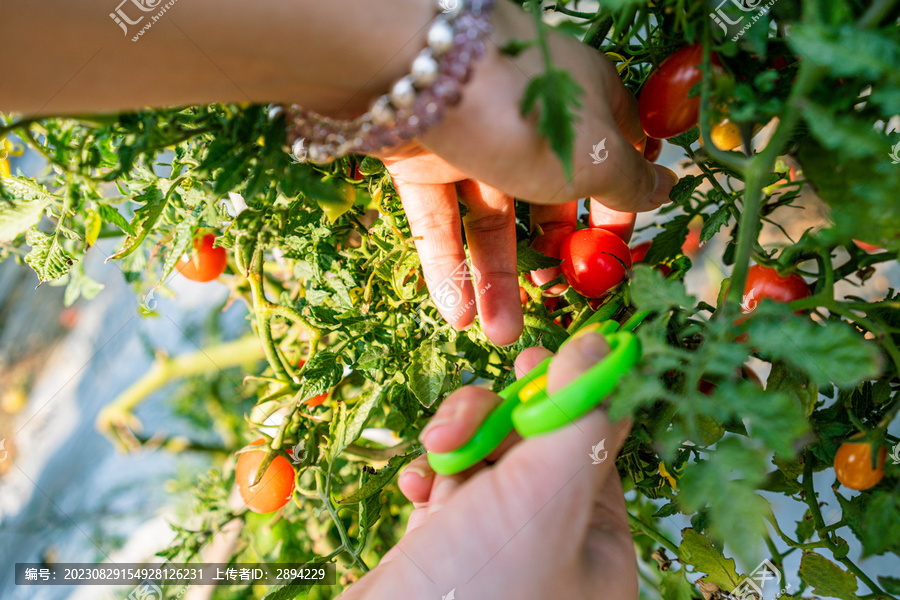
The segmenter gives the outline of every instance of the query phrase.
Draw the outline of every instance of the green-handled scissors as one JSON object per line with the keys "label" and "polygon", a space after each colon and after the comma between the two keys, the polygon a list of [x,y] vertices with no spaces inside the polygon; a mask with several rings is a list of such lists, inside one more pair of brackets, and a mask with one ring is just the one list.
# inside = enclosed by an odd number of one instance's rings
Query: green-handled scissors
{"label": "green-handled scissors", "polygon": [[603,316],[599,310],[581,326],[566,342],[570,341],[584,331],[597,331],[605,336],[611,348],[609,355],[581,376],[551,396],[546,392],[548,366],[552,357],[545,360],[523,377],[499,393],[503,401],[486,419],[468,442],[454,451],[443,453],[427,453],[429,462],[435,473],[447,475],[460,472],[478,463],[496,449],[514,427],[525,438],[548,432],[571,423],[592,409],[614,389],[621,377],[639,361],[642,353],[639,340],[630,332],[650,313],[637,313],[620,328],[616,321],[601,321]]}

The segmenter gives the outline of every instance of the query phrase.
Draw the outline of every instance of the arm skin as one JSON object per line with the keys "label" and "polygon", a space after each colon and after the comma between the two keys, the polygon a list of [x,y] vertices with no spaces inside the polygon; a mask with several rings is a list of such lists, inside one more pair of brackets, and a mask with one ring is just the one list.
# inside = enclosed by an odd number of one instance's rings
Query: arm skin
{"label": "arm skin", "polygon": [[128,34],[110,17],[121,0],[80,0],[76,2],[37,0],[0,0],[0,56],[5,57],[0,95],[0,110],[31,115],[57,115],[135,110],[148,106],[207,104],[223,102],[294,102],[333,116],[355,116],[367,110],[370,99],[386,91],[393,82],[407,72],[413,58],[425,44],[426,26],[438,11],[433,0],[298,0],[178,0],[134,43],[131,38],[168,4],[161,0],[142,0],[149,5],[159,4],[149,12],[142,12],[129,0],[120,6],[123,13],[138,24],[128,26]]}

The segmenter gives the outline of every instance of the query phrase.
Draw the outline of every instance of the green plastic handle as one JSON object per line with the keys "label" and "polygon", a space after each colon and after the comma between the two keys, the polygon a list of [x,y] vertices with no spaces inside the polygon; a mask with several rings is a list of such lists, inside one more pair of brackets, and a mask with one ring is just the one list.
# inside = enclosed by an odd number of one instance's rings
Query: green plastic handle
{"label": "green plastic handle", "polygon": [[[641,354],[640,342],[628,331],[615,332],[619,325],[613,321],[604,321],[597,330],[607,338],[611,348],[610,355],[550,398],[542,387],[525,404],[520,401],[519,392],[537,378],[546,374],[551,358],[542,362],[525,376],[500,392],[503,401],[486,419],[468,442],[456,450],[445,453],[428,453],[428,461],[436,473],[445,475],[457,473],[476,465],[496,449],[514,427],[524,437],[535,436],[569,424],[589,411],[601,401],[614,389],[621,377],[639,361]],[[585,322],[580,330],[601,320],[599,312]],[[637,319],[633,318],[628,321],[632,328],[644,318],[645,314]]]}

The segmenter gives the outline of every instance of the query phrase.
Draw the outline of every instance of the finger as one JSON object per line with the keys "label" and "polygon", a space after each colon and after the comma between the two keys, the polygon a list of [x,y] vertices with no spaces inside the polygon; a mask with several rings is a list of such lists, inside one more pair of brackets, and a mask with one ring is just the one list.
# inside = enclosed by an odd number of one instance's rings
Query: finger
{"label": "finger", "polygon": [[521,378],[548,357],[553,355],[550,351],[541,347],[532,347],[524,350],[519,354],[515,361],[514,366],[517,380]]}
{"label": "finger", "polygon": [[433,515],[442,509],[450,500],[464,482],[470,475],[463,473],[451,475],[437,475],[434,484],[427,508],[429,517]]}
{"label": "finger", "polygon": [[490,412],[502,402],[498,395],[485,389],[472,386],[466,386],[455,391],[446,398],[428,424],[421,432],[419,438],[429,452],[441,453],[455,450],[469,440]]}
{"label": "finger", "polygon": [[393,178],[409,222],[412,235],[416,238],[415,244],[421,261],[427,286],[434,303],[443,317],[455,328],[462,329],[472,324],[475,315],[474,294],[469,277],[461,235],[459,212],[455,184],[425,184],[411,183],[399,178]]}
{"label": "finger", "polygon": [[524,322],[519,293],[516,244],[514,202],[512,197],[482,183],[466,180],[457,185],[461,199],[468,209],[463,221],[476,280],[475,297],[483,331],[491,341],[502,346],[514,343],[522,333]]}
{"label": "finger", "polygon": [[589,207],[589,223],[592,228],[602,228],[615,234],[627,243],[630,241],[635,226],[636,214],[632,212],[622,212],[607,207],[594,199],[591,199]]}
{"label": "finger", "polygon": [[422,503],[427,502],[430,495],[435,475],[428,462],[427,457],[423,455],[418,457],[407,465],[400,474],[398,478],[398,485],[404,496],[414,503]]}
{"label": "finger", "polygon": [[[560,258],[560,249],[562,241],[576,229],[578,202],[574,201],[557,205],[530,205],[531,228],[540,227],[542,233],[533,242],[532,247],[541,252],[554,258]],[[530,275],[534,285],[541,286],[560,276],[561,271],[559,267],[532,270]],[[561,295],[569,287],[565,284],[558,284],[547,289],[544,294],[551,295]]]}

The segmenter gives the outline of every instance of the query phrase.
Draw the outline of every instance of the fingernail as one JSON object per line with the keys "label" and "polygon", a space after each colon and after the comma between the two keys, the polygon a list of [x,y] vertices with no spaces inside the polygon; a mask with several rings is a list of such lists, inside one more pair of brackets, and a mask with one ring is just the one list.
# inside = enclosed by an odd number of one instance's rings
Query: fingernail
{"label": "fingernail", "polygon": [[401,476],[410,473],[415,475],[423,479],[428,479],[433,473],[426,471],[426,469],[418,465],[410,465],[405,468],[401,474]]}
{"label": "fingernail", "polygon": [[650,200],[652,204],[659,205],[665,204],[671,202],[669,195],[670,191],[678,181],[678,176],[672,170],[654,163],[653,167],[657,175],[657,185]]}
{"label": "fingernail", "polygon": [[603,359],[608,355],[610,349],[607,341],[601,334],[594,332],[588,332],[575,341],[576,348],[579,353],[586,358],[595,362],[598,362]]}

